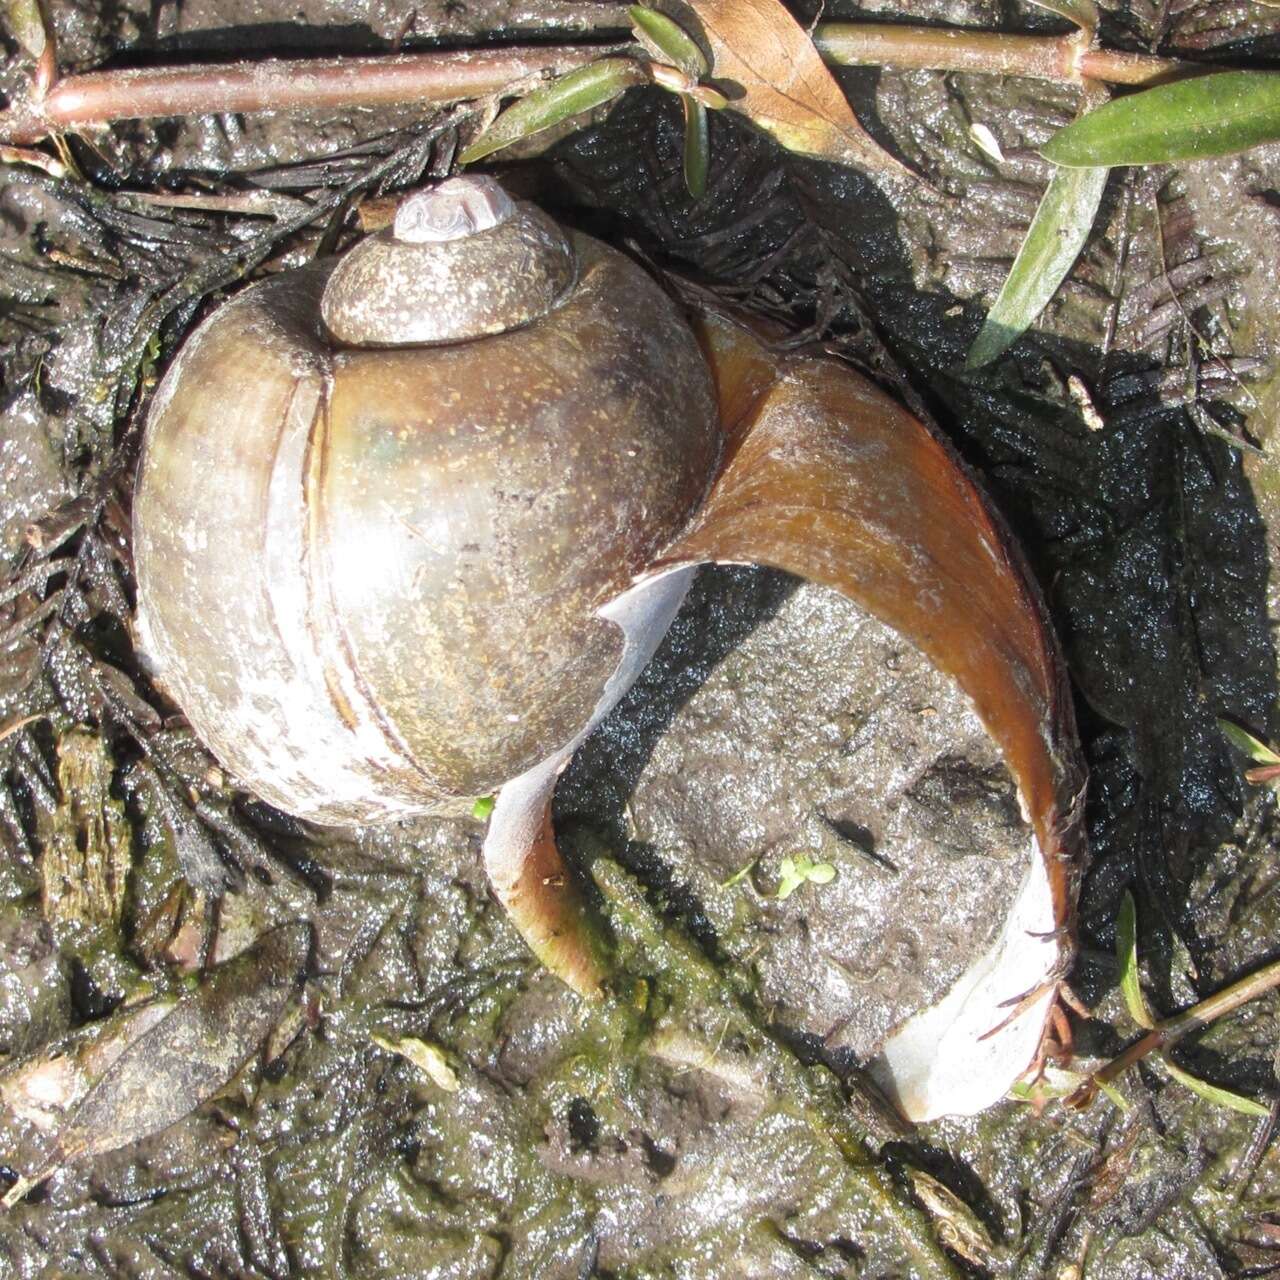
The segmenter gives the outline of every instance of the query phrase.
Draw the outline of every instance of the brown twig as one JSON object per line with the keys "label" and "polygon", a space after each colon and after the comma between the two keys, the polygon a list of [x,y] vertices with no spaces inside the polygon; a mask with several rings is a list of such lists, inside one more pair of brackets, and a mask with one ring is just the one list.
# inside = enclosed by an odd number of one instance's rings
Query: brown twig
{"label": "brown twig", "polygon": [[[595,43],[536,46],[505,46],[396,55],[260,61],[91,72],[59,79],[42,92],[38,84],[0,115],[0,141],[25,146],[53,135],[129,119],[235,112],[456,102],[501,93],[519,81],[542,74],[570,71],[619,48]],[[820,23],[813,37],[825,60],[834,65],[870,65],[1025,76],[1071,82],[1089,79],[1121,84],[1143,84],[1204,71],[1202,64],[1084,47],[1077,35],[1039,36],[892,24]]]}

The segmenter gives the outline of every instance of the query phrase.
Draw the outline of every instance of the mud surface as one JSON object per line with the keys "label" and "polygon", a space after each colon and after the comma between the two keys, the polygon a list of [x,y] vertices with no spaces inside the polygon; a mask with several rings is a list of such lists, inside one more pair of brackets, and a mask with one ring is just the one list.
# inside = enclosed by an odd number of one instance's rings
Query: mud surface
{"label": "mud surface", "polygon": [[[963,698],[906,643],[835,596],[766,570],[708,569],[642,681],[574,760],[556,795],[556,829],[577,871],[611,859],[633,875],[650,942],[626,941],[637,1014],[592,1013],[536,967],[483,883],[479,821],[424,821],[387,830],[308,830],[243,794],[190,737],[130,646],[129,471],[140,405],[205,297],[163,289],[250,251],[263,217],[160,209],[119,191],[268,191],[279,217],[379,160],[426,118],[408,111],[122,124],[74,152],[97,185],[89,192],[19,167],[0,168],[0,355],[5,411],[0,450],[0,551],[24,586],[1,601],[0,727],[25,722],[0,741],[0,1059],[8,1066],[154,992],[202,1012],[200,974],[280,924],[311,922],[308,975],[260,1057],[164,1133],[69,1162],[0,1219],[0,1275],[338,1277],[904,1277],[919,1273],[859,1166],[840,1149],[838,1111],[805,1063],[837,1070],[903,1201],[923,1170],[953,1198],[933,1214],[964,1234],[974,1274],[1122,1279],[1257,1274],[1274,1263],[1280,1175],[1269,1149],[1249,1150],[1260,1121],[1202,1099],[1146,1064],[1083,1113],[1016,1102],[899,1138],[859,1088],[857,1068],[898,1020],[939,995],[993,931],[1022,871],[1026,836],[1008,775]],[[1136,896],[1144,980],[1153,1006],[1172,1013],[1277,954],[1274,795],[1245,784],[1218,717],[1275,740],[1280,496],[1269,440],[1277,402],[1280,147],[1175,170],[1113,172],[1090,248],[1031,336],[979,374],[962,363],[1048,176],[1033,149],[1076,111],[1074,90],[1024,81],[866,70],[840,77],[862,120],[936,189],[884,191],[859,175],[789,157],[736,121],[712,118],[712,190],[695,204],[680,185],[678,110],[658,92],[631,92],[603,124],[573,136],[511,178],[576,223],[828,341],[930,414],[972,465],[1026,549],[1067,652],[1089,765],[1092,866],[1084,886],[1075,986],[1097,1015],[1075,1026],[1085,1064],[1119,1050],[1135,1031],[1115,988],[1114,919],[1126,888]],[[611,20],[610,6],[201,3],[50,7],[65,67],[258,53],[369,53],[498,31],[505,40],[597,29]],[[1127,2],[1103,15],[1108,43],[1266,62],[1280,45],[1280,17],[1269,7]],[[1275,1095],[1276,1003],[1268,995],[1179,1048],[1183,1068],[1266,1103]],[[980,0],[884,2],[824,14],[1060,30],[1047,14]],[[13,1176],[34,1172],[49,1152],[4,1094],[0,1163]],[[805,855],[834,867],[834,879],[777,898],[783,859]],[[340,216],[280,245],[266,270],[350,235]],[[448,138],[391,174],[391,187],[448,165]],[[286,967],[258,976],[262,1009],[292,976]],[[1006,158],[996,162],[973,141],[974,122],[993,130]],[[415,1065],[411,1041],[435,1048],[446,1068]],[[155,337],[142,324],[160,296],[170,298]],[[739,1029],[741,1000],[769,1035]],[[112,390],[133,368],[139,395]]]}

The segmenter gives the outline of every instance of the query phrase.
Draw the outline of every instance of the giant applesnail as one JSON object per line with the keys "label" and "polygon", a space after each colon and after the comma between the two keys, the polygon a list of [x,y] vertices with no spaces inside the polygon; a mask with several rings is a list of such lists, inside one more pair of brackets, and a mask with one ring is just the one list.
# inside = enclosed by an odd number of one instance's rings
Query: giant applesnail
{"label": "giant applesnail", "polygon": [[1082,777],[1066,675],[1040,601],[1011,537],[946,443],[869,381],[829,354],[777,350],[761,325],[710,307],[689,313],[628,257],[512,198],[491,178],[465,176],[408,196],[389,227],[360,240],[346,255],[275,275],[242,291],[201,325],[166,372],[150,411],[135,500],[139,642],[197,733],[242,783],[266,801],[316,824],[368,823],[466,809],[477,796],[497,794],[482,852],[492,889],[541,961],[584,996],[598,994],[607,969],[550,831],[550,794],[567,760],[640,674],[677,613],[697,564],[721,561],[775,566],[842,593],[910,641],[965,691],[1015,779],[1028,832],[1025,874],[1002,929],[938,1002],[898,1024],[869,1066],[908,1117],[975,1112],[998,1100],[1035,1060],[1072,953],[1074,896],[1082,855]]}

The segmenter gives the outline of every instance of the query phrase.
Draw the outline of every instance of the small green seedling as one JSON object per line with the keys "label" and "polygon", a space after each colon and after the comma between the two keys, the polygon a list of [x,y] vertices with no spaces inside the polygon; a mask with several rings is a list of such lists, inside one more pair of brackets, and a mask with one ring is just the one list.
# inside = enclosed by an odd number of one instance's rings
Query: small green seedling
{"label": "small green seedling", "polygon": [[783,901],[805,884],[825,885],[831,883],[836,877],[836,869],[832,864],[824,862],[815,862],[806,855],[802,854],[793,859],[789,857],[782,859],[779,871],[779,882],[773,896],[779,901]]}
{"label": "small green seedling", "polygon": [[479,821],[486,821],[493,812],[495,805],[495,797],[490,795],[478,798],[474,803],[471,810],[472,817]]}

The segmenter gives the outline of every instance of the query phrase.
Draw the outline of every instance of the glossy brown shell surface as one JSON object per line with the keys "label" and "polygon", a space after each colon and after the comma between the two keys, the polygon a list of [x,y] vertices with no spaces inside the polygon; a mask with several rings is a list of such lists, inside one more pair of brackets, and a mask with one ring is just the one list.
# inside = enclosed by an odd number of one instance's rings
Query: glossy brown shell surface
{"label": "glossy brown shell surface", "polygon": [[588,238],[577,236],[578,286],[549,314],[524,328],[463,344],[382,351],[334,350],[325,340],[318,299],[332,264],[321,264],[253,286],[219,311],[190,339],[156,394],[139,475],[135,511],[140,637],[167,687],[213,752],[251,789],[282,808],[319,821],[375,820],[435,808],[445,799],[488,793],[567,742],[588,719],[621,651],[621,635],[594,612],[626,587],[690,519],[718,461],[714,393],[704,361],[676,305],[633,262]]}

